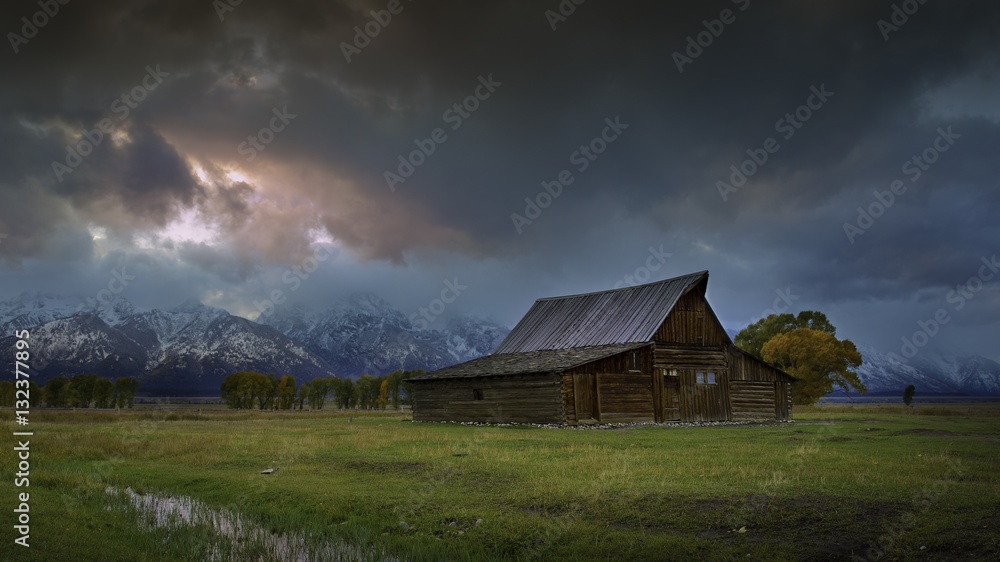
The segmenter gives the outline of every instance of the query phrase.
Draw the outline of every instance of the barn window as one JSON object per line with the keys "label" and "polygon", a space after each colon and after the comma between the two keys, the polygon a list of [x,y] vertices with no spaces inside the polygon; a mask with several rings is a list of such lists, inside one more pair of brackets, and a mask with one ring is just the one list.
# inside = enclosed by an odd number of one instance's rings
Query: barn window
{"label": "barn window", "polygon": [[477,401],[482,401],[484,398],[483,394],[483,390],[479,389],[474,389],[473,392],[473,399]]}
{"label": "barn window", "polygon": [[706,383],[709,384],[715,384],[716,382],[715,377],[715,373],[713,372],[709,372],[707,373],[706,374]]}
{"label": "barn window", "polygon": [[705,373],[701,372],[697,372],[696,375],[696,383],[700,384],[704,384],[705,382]]}
{"label": "barn window", "polygon": [[639,351],[631,351],[629,358],[629,372],[641,372],[641,367]]}

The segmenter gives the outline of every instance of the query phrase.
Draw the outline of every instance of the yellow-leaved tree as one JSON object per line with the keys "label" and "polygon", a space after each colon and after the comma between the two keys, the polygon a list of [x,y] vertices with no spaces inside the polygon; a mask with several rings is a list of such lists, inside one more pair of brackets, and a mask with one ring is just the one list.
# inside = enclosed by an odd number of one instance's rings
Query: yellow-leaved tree
{"label": "yellow-leaved tree", "polygon": [[294,404],[297,387],[294,376],[290,375],[283,375],[279,380],[277,388],[277,405],[278,409],[291,409]]}
{"label": "yellow-leaved tree", "polygon": [[379,409],[385,409],[387,405],[388,401],[388,395],[389,393],[388,380],[383,379],[381,383],[379,393],[377,399],[376,404]]}
{"label": "yellow-leaved tree", "polygon": [[838,340],[832,333],[806,328],[798,328],[793,330],[775,335],[762,345],[761,355],[764,360],[797,378],[792,387],[793,403],[802,405],[813,404],[821,397],[834,390],[835,386],[845,389],[852,388],[859,393],[866,393],[867,389],[853,369],[861,365],[862,357],[850,340]]}

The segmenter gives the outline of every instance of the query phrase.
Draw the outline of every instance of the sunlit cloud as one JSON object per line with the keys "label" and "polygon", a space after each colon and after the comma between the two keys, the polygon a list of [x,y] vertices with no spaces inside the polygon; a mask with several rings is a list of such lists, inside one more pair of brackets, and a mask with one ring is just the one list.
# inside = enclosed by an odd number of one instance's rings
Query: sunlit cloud
{"label": "sunlit cloud", "polygon": [[226,173],[226,177],[232,182],[248,182],[249,180],[248,176],[241,171],[233,170],[228,170]]}
{"label": "sunlit cloud", "polygon": [[180,212],[175,220],[169,223],[160,233],[161,238],[177,243],[186,242],[211,244],[218,241],[219,237],[218,229],[205,221],[201,213],[193,209],[188,209]]}
{"label": "sunlit cloud", "polygon": [[112,132],[110,136],[112,144],[117,148],[120,148],[132,142],[132,139],[128,131],[124,128],[118,128]]}
{"label": "sunlit cloud", "polygon": [[196,164],[192,165],[192,169],[200,182],[205,183],[209,182],[209,178],[205,170],[199,165]]}
{"label": "sunlit cloud", "polygon": [[99,240],[107,238],[107,228],[94,225],[88,226],[88,232],[91,234],[92,240]]}
{"label": "sunlit cloud", "polygon": [[339,246],[334,237],[330,235],[328,231],[324,228],[318,228],[316,229],[311,229],[307,231],[307,238],[311,244],[332,245]]}

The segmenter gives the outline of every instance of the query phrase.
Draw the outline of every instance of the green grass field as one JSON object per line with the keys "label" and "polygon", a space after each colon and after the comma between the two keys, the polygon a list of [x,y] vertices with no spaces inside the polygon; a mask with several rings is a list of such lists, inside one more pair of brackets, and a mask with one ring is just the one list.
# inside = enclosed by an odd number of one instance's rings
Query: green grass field
{"label": "green grass field", "polygon": [[[414,423],[396,414],[360,414],[356,412],[242,412],[197,408],[116,412],[33,410],[30,488],[15,488],[10,476],[0,482],[5,516],[3,557],[14,560],[87,560],[268,559],[266,541],[231,538],[204,521],[160,520],[122,498],[126,487],[148,497],[164,495],[193,498],[208,516],[241,518],[288,542],[292,536],[311,551],[351,544],[344,557],[422,559],[844,560],[852,557],[912,560],[997,559],[1000,554],[1000,406],[994,405],[796,407],[794,422],[771,426],[648,427],[604,431]],[[16,494],[30,491],[30,549],[13,545]],[[11,445],[0,453],[4,472],[12,477],[17,461]],[[9,410],[0,412],[7,435],[17,430]],[[275,474],[261,476],[260,471],[280,466]]]}

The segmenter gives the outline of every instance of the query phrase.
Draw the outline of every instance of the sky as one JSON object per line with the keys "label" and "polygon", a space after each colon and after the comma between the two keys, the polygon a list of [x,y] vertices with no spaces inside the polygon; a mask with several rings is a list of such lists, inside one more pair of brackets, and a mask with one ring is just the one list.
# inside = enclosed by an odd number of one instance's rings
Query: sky
{"label": "sky", "polygon": [[1000,360],[1000,221],[1000,4],[977,1],[823,1],[607,2],[302,1],[218,0],[56,2],[3,2],[0,104],[0,298],[28,291],[125,298],[143,308],[168,308],[191,298],[251,319],[295,302],[320,309],[353,292],[374,292],[406,314],[434,306],[436,323],[458,314],[486,315],[512,327],[536,298],[603,290],[709,270],[708,300],[726,327],[737,330],[771,312],[823,310],[845,337],[905,355],[905,345],[954,349]]}

